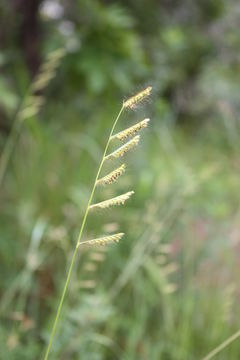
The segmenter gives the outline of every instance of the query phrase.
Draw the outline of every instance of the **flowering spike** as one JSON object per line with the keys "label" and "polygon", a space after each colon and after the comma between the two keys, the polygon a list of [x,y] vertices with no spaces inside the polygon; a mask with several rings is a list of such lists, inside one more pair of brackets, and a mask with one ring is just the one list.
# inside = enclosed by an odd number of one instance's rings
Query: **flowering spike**
{"label": "flowering spike", "polygon": [[153,87],[149,86],[148,87],[134,96],[129,98],[129,99],[123,102],[123,107],[126,108],[131,108],[131,109],[135,108],[137,104],[143,100],[145,98],[150,95],[152,88]]}
{"label": "flowering spike", "polygon": [[90,206],[90,210],[95,209],[103,209],[108,208],[112,206],[124,204],[126,200],[130,198],[130,197],[134,192],[135,191],[130,191],[126,193],[108,200],[106,200],[102,202],[94,204]]}
{"label": "flowering spike", "polygon": [[126,166],[127,165],[123,164],[122,165],[110,173],[105,176],[101,178],[97,181],[97,186],[102,186],[106,185],[111,184],[117,180],[124,172],[126,168]]}
{"label": "flowering spike", "polygon": [[106,236],[99,238],[86,241],[79,243],[78,246],[85,244],[92,245],[106,245],[110,243],[117,242],[119,242],[123,236],[125,234],[123,233],[117,233],[112,235]]}
{"label": "flowering spike", "polygon": [[32,95],[33,96],[29,96],[26,102],[26,105],[20,110],[19,115],[19,119],[22,120],[29,118],[38,114],[39,111],[44,102],[44,98],[42,96]]}
{"label": "flowering spike", "polygon": [[120,140],[124,140],[128,137],[130,137],[134,135],[139,131],[142,129],[147,127],[150,120],[151,119],[145,119],[136,124],[116,134],[111,137],[111,140],[117,139]]}
{"label": "flowering spike", "polygon": [[47,58],[47,61],[49,62],[53,61],[51,62],[56,62],[60,60],[65,54],[66,52],[64,48],[60,48],[55,50],[51,52],[50,52]]}
{"label": "flowering spike", "polygon": [[60,48],[48,54],[46,61],[44,62],[40,68],[39,72],[36,77],[37,78],[33,81],[32,88],[33,92],[37,92],[43,90],[44,87],[47,86],[51,79],[55,76],[56,70],[57,67],[61,59],[65,54],[65,50],[62,48]]}
{"label": "flowering spike", "polygon": [[124,156],[126,152],[127,152],[133,148],[138,145],[140,138],[139,134],[132,139],[126,143],[110,154],[105,157],[105,160],[116,158],[118,158]]}

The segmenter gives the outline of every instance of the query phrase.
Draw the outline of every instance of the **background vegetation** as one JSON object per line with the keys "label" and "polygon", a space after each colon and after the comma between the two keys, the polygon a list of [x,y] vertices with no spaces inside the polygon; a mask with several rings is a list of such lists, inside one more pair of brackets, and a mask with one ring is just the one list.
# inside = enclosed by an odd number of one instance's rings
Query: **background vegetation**
{"label": "background vegetation", "polygon": [[[240,169],[240,128],[239,124],[240,94],[239,32],[240,8],[238,0],[143,0],[139,1],[39,0],[0,1],[0,67],[0,147],[5,145],[17,111],[40,65],[48,53],[62,46],[66,52],[51,82],[41,93],[46,101],[38,114],[25,119],[0,192],[0,359],[40,359],[44,350],[91,186],[111,122],[123,99],[149,84],[153,85],[154,93],[150,102],[127,114],[121,123],[123,128],[146,117],[151,117],[151,123],[137,152],[130,155],[128,171],[120,184],[104,189],[106,196],[111,196],[114,188],[128,189],[130,184],[137,193],[125,208],[90,216],[85,237],[117,230],[116,221],[127,235],[119,245],[110,246],[104,251],[82,251],[73,275],[51,359],[194,360],[201,358],[240,327],[239,291],[240,241],[239,229],[240,211],[239,175]],[[219,355],[218,359],[239,359],[240,342],[236,341]]]}

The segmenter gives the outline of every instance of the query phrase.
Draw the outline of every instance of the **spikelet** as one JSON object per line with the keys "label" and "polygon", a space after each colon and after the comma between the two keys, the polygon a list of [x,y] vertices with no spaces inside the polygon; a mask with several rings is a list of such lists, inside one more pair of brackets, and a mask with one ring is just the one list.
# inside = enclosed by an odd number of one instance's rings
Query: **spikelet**
{"label": "spikelet", "polygon": [[93,245],[106,245],[110,243],[117,242],[119,242],[123,236],[125,234],[123,233],[117,233],[112,235],[106,236],[99,238],[86,241],[79,243],[78,247],[79,246],[84,244]]}
{"label": "spikelet", "polygon": [[37,115],[40,109],[44,102],[44,98],[42,96],[32,95],[34,96],[29,96],[25,105],[20,111],[19,114],[19,120],[23,120],[34,116]]}
{"label": "spikelet", "polygon": [[150,95],[152,88],[153,87],[149,86],[148,87],[134,96],[123,102],[123,107],[126,108],[131,108],[131,109],[135,108],[137,104],[143,100],[145,98]]}
{"label": "spikelet", "polygon": [[120,140],[124,140],[128,137],[130,137],[134,135],[139,131],[142,129],[147,127],[150,120],[150,119],[147,118],[132,126],[116,134],[111,137],[111,140],[117,139]]}
{"label": "spikelet", "polygon": [[56,67],[56,66],[64,55],[65,55],[65,50],[64,48],[60,48],[54,51],[50,52],[45,63],[42,66],[42,71],[47,70],[47,69]]}
{"label": "spikelet", "polygon": [[37,95],[33,94],[35,95],[29,95],[26,101],[25,106],[28,107],[26,106],[30,106],[34,103],[36,106],[40,106],[39,107],[43,105],[45,100],[43,96]]}
{"label": "spikelet", "polygon": [[110,154],[105,157],[105,160],[116,158],[118,158],[124,156],[126,152],[127,152],[133,148],[138,145],[140,138],[139,134],[132,139],[126,143]]}
{"label": "spikelet", "polygon": [[101,178],[97,181],[97,186],[102,186],[106,185],[111,184],[117,180],[124,172],[126,168],[126,166],[127,165],[123,164],[122,165],[107,175]]}
{"label": "spikelet", "polygon": [[39,72],[36,77],[37,78],[33,81],[32,88],[33,92],[37,92],[42,90],[47,86],[51,79],[55,76],[56,70],[61,59],[64,55],[65,54],[65,50],[61,48],[60,48],[48,54],[46,61],[44,62],[40,68]]}
{"label": "spikelet", "polygon": [[60,60],[64,54],[64,49],[61,48],[48,54],[47,58],[41,66],[36,78],[33,82],[31,86],[32,95],[29,95],[24,103],[22,108],[19,113],[19,118],[21,121],[34,116],[37,115],[44,102],[43,96],[35,94],[43,90],[49,83],[50,81],[55,75]]}
{"label": "spikelet", "polygon": [[126,200],[130,198],[130,197],[134,192],[135,191],[131,191],[126,193],[111,199],[98,203],[94,204],[90,206],[90,210],[97,209],[103,209],[108,208],[113,206],[118,205],[124,204]]}
{"label": "spikelet", "polygon": [[32,117],[38,114],[39,110],[39,107],[34,104],[31,105],[33,106],[29,106],[22,109],[19,114],[19,118],[21,121],[28,118]]}
{"label": "spikelet", "polygon": [[33,86],[33,90],[37,92],[38,91],[42,90],[50,81],[55,75],[55,70],[51,69],[51,72],[50,69],[48,73],[40,73],[37,77],[32,86]]}

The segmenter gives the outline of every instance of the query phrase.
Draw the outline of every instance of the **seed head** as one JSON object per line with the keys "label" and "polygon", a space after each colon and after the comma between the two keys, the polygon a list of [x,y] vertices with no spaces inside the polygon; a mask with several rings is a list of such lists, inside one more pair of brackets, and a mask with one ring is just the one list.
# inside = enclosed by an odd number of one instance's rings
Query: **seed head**
{"label": "seed head", "polygon": [[122,165],[107,175],[101,178],[97,181],[97,186],[102,186],[106,185],[111,184],[117,180],[124,172],[126,168],[126,166],[127,165],[123,164]]}
{"label": "seed head", "polygon": [[125,140],[125,139],[134,135],[139,131],[148,126],[148,121],[149,123],[150,119],[145,119],[132,126],[116,134],[111,137],[111,140],[117,139],[120,140]]}
{"label": "seed head", "polygon": [[78,246],[85,244],[92,245],[106,245],[110,243],[117,242],[119,242],[122,237],[123,237],[124,233],[118,233],[111,235],[102,237],[100,238],[90,240],[82,242],[80,242]]}
{"label": "seed head", "polygon": [[94,204],[90,206],[90,210],[97,209],[103,209],[111,207],[117,205],[123,205],[127,199],[131,198],[130,197],[134,192],[135,191],[130,191],[126,193],[108,200],[106,200],[102,202]]}
{"label": "seed head", "polygon": [[137,134],[135,137],[120,147],[112,153],[106,156],[105,159],[106,160],[110,159],[117,158],[124,156],[126,152],[127,152],[133,148],[138,145],[140,138],[139,134],[138,136]]}
{"label": "seed head", "polygon": [[123,107],[126,108],[131,108],[131,109],[135,108],[137,104],[143,100],[145,98],[150,95],[152,88],[152,86],[148,86],[148,87],[134,96],[129,98],[129,99],[123,102]]}

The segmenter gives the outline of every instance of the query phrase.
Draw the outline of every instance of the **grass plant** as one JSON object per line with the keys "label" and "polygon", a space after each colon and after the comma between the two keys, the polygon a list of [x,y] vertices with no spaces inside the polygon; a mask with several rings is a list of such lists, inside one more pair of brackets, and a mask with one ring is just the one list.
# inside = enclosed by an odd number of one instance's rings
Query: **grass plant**
{"label": "grass plant", "polygon": [[[144,120],[135,125],[120,132],[115,135],[114,131],[117,125],[121,115],[125,109],[133,109],[146,97],[150,95],[152,89],[150,86],[124,102],[115,120],[114,121],[103,152],[102,158],[98,169],[85,212],[82,223],[69,268],[66,280],[59,303],[54,321],[45,355],[43,360],[48,360],[58,323],[61,313],[63,304],[71,276],[74,265],[80,246],[86,244],[91,245],[95,245],[99,244],[104,245],[114,242],[118,242],[122,238],[124,234],[122,233],[107,235],[100,238],[88,240],[82,242],[82,236],[88,216],[90,210],[101,209],[106,209],[118,205],[122,205],[132,196],[134,192],[130,191],[113,198],[94,204],[92,202],[97,186],[103,184],[105,185],[110,184],[118,178],[123,172],[125,168],[125,163],[102,178],[100,176],[102,169],[105,163],[112,159],[122,158],[127,152],[137,146],[139,142],[140,136],[135,134],[140,130],[146,127],[149,120]],[[132,139],[109,154],[108,153],[110,143],[116,139],[122,140],[130,136],[134,136]]]}
{"label": "grass plant", "polygon": [[14,150],[17,140],[22,128],[24,121],[29,118],[37,115],[39,111],[44,103],[44,96],[40,95],[47,86],[53,77],[55,76],[56,70],[62,57],[63,57],[65,52],[61,47],[60,49],[50,52],[41,66],[38,73],[35,78],[31,84],[22,101],[16,114],[9,134],[2,151],[0,159],[0,188],[1,188],[7,169],[10,160]]}

